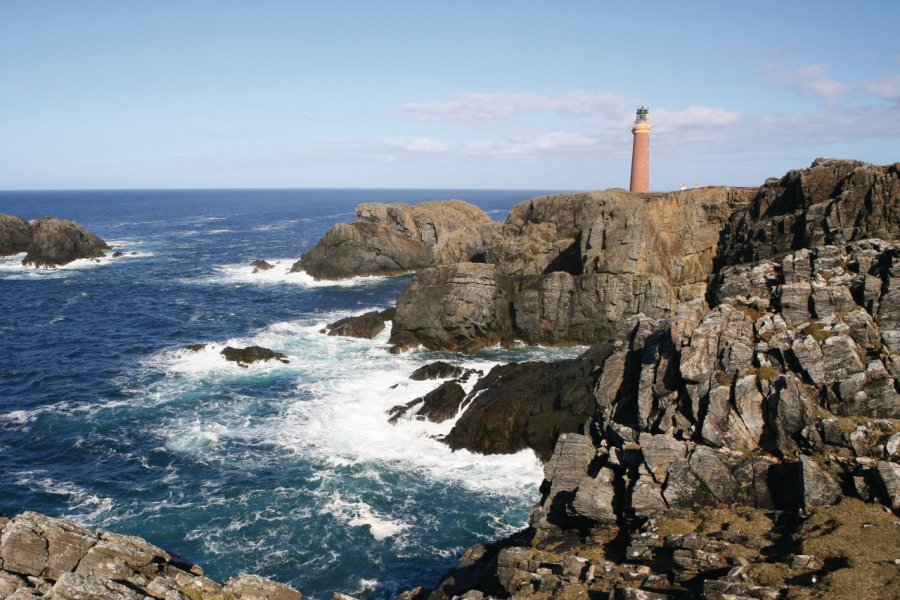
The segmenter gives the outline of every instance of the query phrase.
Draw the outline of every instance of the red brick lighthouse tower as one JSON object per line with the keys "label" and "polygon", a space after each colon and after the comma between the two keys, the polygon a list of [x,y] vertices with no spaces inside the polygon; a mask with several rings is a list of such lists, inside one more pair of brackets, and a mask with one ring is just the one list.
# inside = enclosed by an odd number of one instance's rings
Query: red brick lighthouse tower
{"label": "red brick lighthouse tower", "polygon": [[643,105],[638,108],[635,121],[632,130],[634,136],[630,185],[630,192],[649,192],[650,148],[650,131],[649,108]]}

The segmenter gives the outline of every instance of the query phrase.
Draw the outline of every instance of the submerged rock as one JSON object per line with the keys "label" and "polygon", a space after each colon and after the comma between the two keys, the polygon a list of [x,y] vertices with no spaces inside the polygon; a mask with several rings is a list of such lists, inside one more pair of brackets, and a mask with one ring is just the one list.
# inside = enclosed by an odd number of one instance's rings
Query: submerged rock
{"label": "submerged rock", "polygon": [[23,264],[39,267],[51,267],[64,265],[78,259],[103,257],[109,246],[97,236],[88,232],[76,222],[52,217],[45,217],[30,221],[31,238]]}
{"label": "submerged rock", "polygon": [[257,273],[257,272],[270,270],[275,267],[270,263],[262,259],[258,259],[253,261],[250,266],[253,267],[253,273]]}
{"label": "submerged rock", "polygon": [[228,346],[219,353],[228,361],[235,362],[242,367],[246,367],[250,364],[262,361],[277,360],[283,363],[288,363],[289,361],[284,353],[275,352],[270,349],[258,346],[252,346],[244,348],[236,348]]}

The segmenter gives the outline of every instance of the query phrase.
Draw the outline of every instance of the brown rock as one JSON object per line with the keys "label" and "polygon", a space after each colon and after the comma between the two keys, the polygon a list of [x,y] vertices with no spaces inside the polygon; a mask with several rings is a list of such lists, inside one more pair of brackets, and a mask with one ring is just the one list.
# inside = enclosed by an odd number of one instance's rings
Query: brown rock
{"label": "brown rock", "polygon": [[51,217],[43,217],[29,222],[31,237],[26,256],[23,260],[23,264],[39,267],[51,267],[63,265],[77,259],[94,258],[105,256],[104,250],[110,247],[97,236],[86,231],[82,226],[75,222]]}

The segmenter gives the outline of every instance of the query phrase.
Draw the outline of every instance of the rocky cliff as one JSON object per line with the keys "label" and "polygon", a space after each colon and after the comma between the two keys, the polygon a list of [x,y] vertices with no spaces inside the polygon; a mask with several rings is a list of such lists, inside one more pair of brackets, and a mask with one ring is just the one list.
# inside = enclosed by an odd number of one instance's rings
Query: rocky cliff
{"label": "rocky cliff", "polygon": [[38,267],[51,267],[60,266],[81,258],[95,258],[105,256],[104,250],[109,249],[109,245],[97,236],[87,231],[76,222],[52,217],[45,217],[26,222],[21,218],[10,215],[0,214],[0,256],[27,252],[22,264]]}
{"label": "rocky cliff", "polygon": [[356,222],[337,224],[291,268],[293,272],[304,271],[318,279],[336,279],[367,275],[392,275],[420,269],[431,266],[472,260],[483,253],[482,229],[490,224],[490,218],[477,207],[459,200],[424,202],[416,205],[396,204],[362,204],[356,208]]}
{"label": "rocky cliff", "polygon": [[420,344],[430,349],[470,352],[505,340],[520,339],[530,344],[590,344],[622,336],[625,319],[639,313],[655,318],[671,317],[678,303],[703,296],[723,226],[735,208],[749,201],[756,190],[714,187],[663,194],[632,194],[621,190],[539,197],[515,206],[504,223],[485,229],[484,264],[454,264],[425,270],[414,277],[399,298],[392,333],[393,341],[402,348]]}
{"label": "rocky cliff", "polygon": [[[435,600],[454,596],[664,598],[894,597],[900,594],[897,548],[900,544],[900,290],[897,169],[846,161],[816,161],[812,167],[766,183],[745,206],[739,205],[723,226],[706,296],[680,303],[661,318],[640,314],[622,321],[627,331],[572,362],[523,369],[541,380],[523,385],[528,376],[499,368],[478,383],[470,401],[474,427],[463,414],[446,441],[471,440],[473,450],[504,451],[502,443],[555,448],[546,463],[541,503],[533,511],[529,530],[500,544],[472,548],[438,588],[407,595]],[[491,445],[483,445],[471,432],[485,431]],[[545,423],[539,445],[532,420]]]}
{"label": "rocky cliff", "polygon": [[105,532],[93,532],[67,520],[52,518],[32,512],[25,512],[10,520],[0,518],[0,597],[12,600],[35,600],[41,598],[56,600],[192,600],[208,599],[235,600],[301,600],[301,593],[287,586],[255,575],[243,575],[230,579],[222,585],[205,576],[201,567],[151,544],[141,538]]}

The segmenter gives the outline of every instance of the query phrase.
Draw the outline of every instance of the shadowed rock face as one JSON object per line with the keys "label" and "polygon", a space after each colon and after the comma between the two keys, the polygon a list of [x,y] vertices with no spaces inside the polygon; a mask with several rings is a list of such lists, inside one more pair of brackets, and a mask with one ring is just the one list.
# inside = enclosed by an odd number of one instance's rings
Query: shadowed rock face
{"label": "shadowed rock face", "polygon": [[103,257],[109,246],[97,236],[88,232],[80,225],[74,221],[58,219],[53,217],[43,217],[29,222],[31,233],[31,238],[23,264],[39,267],[46,266],[60,266],[78,259]]}
{"label": "shadowed rock face", "polygon": [[858,161],[826,159],[817,159],[809,169],[789,171],[782,179],[771,179],[762,186],[748,205],[736,211],[723,231],[717,267],[781,256],[793,250],[831,244],[838,245],[864,238],[894,240],[900,237],[900,163],[884,166],[871,165]]}
{"label": "shadowed rock face", "polygon": [[28,223],[19,217],[5,214],[0,214],[0,256],[6,256],[16,254],[27,251],[29,245],[31,240],[31,231]]}
{"label": "shadowed rock face", "polygon": [[292,273],[302,270],[319,279],[336,279],[367,275],[392,275],[420,269],[430,266],[470,260],[483,252],[482,229],[490,224],[490,218],[476,206],[458,200],[448,200],[411,205],[401,204],[363,204],[356,207],[357,222],[336,225],[292,267]]}

